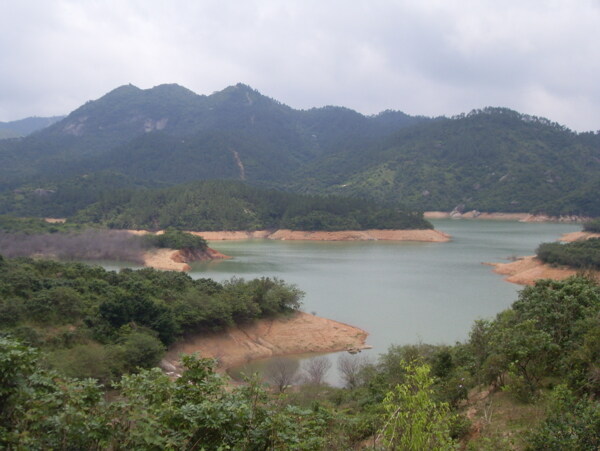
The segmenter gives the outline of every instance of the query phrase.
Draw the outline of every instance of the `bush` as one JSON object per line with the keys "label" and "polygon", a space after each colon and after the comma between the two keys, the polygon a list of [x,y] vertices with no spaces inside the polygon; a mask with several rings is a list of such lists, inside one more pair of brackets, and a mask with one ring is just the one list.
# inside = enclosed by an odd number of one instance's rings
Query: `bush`
{"label": "bush", "polygon": [[546,263],[584,269],[589,268],[600,269],[600,238],[593,238],[586,240],[563,244],[559,243],[543,243],[538,247],[536,252],[539,259]]}

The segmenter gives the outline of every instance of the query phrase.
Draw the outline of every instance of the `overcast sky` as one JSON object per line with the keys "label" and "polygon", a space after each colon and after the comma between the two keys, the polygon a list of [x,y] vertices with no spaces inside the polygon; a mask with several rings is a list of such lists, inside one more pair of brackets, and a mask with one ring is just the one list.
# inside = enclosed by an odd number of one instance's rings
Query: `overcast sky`
{"label": "overcast sky", "polygon": [[120,85],[131,83],[143,89],[164,83],[178,83],[200,94],[208,94],[240,81],[294,108],[334,105],[345,106],[369,115],[391,108],[415,115],[453,115],[488,106],[505,106],[524,113],[545,117],[579,131],[600,130],[600,0],[507,0],[503,1],[433,0],[188,0],[0,0],[0,122],[36,115],[42,116],[66,114],[90,99],[96,99]]}

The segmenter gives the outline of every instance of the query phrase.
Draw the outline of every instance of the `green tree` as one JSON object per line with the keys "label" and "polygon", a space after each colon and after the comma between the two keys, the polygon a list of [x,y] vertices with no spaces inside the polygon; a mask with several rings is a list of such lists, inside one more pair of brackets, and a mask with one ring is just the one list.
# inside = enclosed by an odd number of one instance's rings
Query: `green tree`
{"label": "green tree", "polygon": [[430,375],[430,367],[425,364],[404,364],[405,382],[396,386],[393,390],[388,393],[383,402],[384,411],[384,424],[378,435],[382,440],[387,449],[412,451],[433,450],[451,450],[457,448],[450,436],[450,419],[449,408],[446,403],[435,403],[433,387],[434,380]]}

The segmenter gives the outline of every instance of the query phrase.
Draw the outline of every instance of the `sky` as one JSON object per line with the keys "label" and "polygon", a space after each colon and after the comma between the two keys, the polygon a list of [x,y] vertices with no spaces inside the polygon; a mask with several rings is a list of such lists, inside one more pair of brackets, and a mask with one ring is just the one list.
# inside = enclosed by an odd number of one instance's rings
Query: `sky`
{"label": "sky", "polygon": [[294,108],[303,109],[328,105],[345,106],[369,115],[392,108],[413,115],[450,116],[489,106],[507,107],[526,114],[544,117],[578,131],[600,130],[600,0],[478,0],[127,0],[0,0],[0,121],[9,121],[31,116],[65,115],[89,100],[95,100],[116,87],[130,83],[144,89],[165,83],[177,83],[199,94],[209,94],[240,82]]}

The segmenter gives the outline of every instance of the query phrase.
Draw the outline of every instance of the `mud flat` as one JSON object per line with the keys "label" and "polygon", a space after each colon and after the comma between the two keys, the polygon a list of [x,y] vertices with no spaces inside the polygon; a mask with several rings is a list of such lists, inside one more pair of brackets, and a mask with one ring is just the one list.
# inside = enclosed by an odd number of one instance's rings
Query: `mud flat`
{"label": "mud flat", "polygon": [[258,231],[195,231],[190,233],[201,236],[208,241],[260,239],[287,240],[326,241],[361,241],[378,240],[401,241],[442,242],[446,242],[451,239],[450,235],[440,231],[431,229],[397,230],[385,230],[377,229],[354,231],[355,230],[343,231],[295,231],[287,229],[280,229],[273,231],[262,230]]}
{"label": "mud flat", "polygon": [[169,372],[176,373],[180,370],[179,359],[180,354],[198,353],[203,357],[217,358],[219,372],[255,360],[288,355],[311,353],[324,353],[348,350],[353,352],[369,348],[365,343],[368,333],[360,328],[302,312],[296,312],[292,316],[258,320],[250,324],[232,327],[222,332],[209,334],[193,335],[171,347],[160,365]]}

